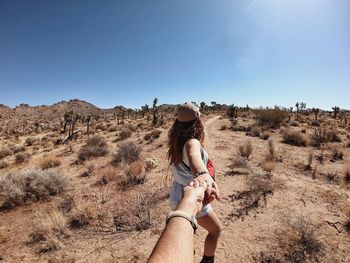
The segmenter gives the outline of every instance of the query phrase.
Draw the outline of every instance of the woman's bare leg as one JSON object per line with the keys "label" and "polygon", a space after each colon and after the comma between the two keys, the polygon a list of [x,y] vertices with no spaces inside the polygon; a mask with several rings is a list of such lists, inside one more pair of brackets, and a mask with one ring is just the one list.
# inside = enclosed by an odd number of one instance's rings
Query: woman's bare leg
{"label": "woman's bare leg", "polygon": [[208,215],[201,218],[197,219],[198,224],[200,225],[208,231],[208,234],[205,240],[204,249],[204,255],[208,257],[210,257],[214,256],[217,245],[218,244],[218,240],[222,230],[222,227],[220,222],[214,211],[210,211]]}

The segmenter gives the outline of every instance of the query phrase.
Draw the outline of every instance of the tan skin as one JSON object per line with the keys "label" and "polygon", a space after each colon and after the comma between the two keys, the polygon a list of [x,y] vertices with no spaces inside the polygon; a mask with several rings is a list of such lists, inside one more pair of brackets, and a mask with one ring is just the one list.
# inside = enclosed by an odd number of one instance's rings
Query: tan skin
{"label": "tan skin", "polygon": [[[204,255],[209,256],[214,256],[216,248],[218,243],[218,239],[222,230],[222,227],[220,222],[214,211],[211,211],[208,215],[198,219],[198,224],[200,225],[208,231],[208,234],[205,241],[204,250]],[[186,152],[188,157],[189,165],[193,174],[203,171],[207,171],[206,167],[202,160],[201,151],[201,145],[199,141],[195,139],[191,139],[186,142],[185,146]],[[189,185],[196,187],[203,185],[205,183],[208,185],[205,194],[204,204],[212,202],[215,199],[220,200],[220,196],[218,186],[212,178],[208,172],[204,174],[199,176],[192,181]]]}

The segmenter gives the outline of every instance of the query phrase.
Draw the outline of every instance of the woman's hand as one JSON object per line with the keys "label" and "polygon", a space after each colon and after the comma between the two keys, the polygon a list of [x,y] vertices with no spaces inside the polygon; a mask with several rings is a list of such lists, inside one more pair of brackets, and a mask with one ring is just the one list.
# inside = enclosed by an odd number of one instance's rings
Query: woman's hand
{"label": "woman's hand", "polygon": [[215,200],[215,199],[220,200],[220,195],[218,186],[209,173],[205,173],[205,174],[200,175],[192,180],[188,185],[196,188],[206,184],[207,186],[205,193],[205,197],[204,198],[203,203],[206,204],[210,203]]}

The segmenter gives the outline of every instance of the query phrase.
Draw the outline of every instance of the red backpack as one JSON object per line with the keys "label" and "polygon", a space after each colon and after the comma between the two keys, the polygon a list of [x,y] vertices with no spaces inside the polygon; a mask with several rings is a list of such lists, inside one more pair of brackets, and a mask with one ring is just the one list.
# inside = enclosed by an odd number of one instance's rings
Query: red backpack
{"label": "red backpack", "polygon": [[[210,175],[213,179],[215,182],[215,168],[212,160],[208,159],[207,166],[208,171]],[[182,164],[189,170],[191,170],[189,166],[184,162],[182,160]]]}

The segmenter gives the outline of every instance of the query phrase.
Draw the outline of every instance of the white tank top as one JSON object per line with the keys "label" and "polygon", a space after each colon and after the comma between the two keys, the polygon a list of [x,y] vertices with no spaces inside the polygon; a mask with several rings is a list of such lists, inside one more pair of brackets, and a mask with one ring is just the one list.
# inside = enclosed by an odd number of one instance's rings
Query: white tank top
{"label": "white tank top", "polygon": [[[175,181],[185,186],[186,185],[192,180],[193,180],[193,175],[191,171],[188,167],[189,167],[189,163],[187,153],[184,145],[183,152],[183,156],[182,161],[186,164],[185,166],[182,162],[176,165],[171,165],[171,170]],[[203,162],[207,167],[208,158],[208,154],[204,149],[203,147],[201,148],[202,152],[202,158]]]}

